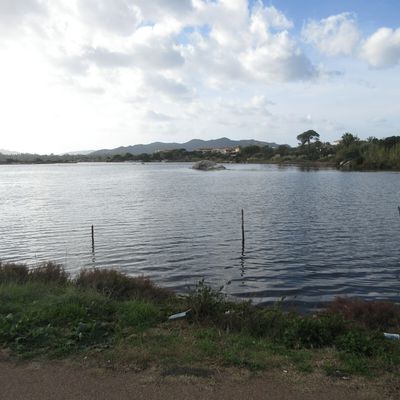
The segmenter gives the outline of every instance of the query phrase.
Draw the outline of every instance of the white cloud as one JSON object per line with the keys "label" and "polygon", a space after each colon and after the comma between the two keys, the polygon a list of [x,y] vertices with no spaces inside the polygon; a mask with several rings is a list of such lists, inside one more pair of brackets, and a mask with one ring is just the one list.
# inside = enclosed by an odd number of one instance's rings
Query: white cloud
{"label": "white cloud", "polygon": [[320,52],[329,56],[350,55],[358,44],[360,39],[360,34],[354,14],[348,13],[341,13],[343,14],[334,15],[319,21],[310,20],[303,28],[302,33],[303,38],[306,42],[315,46]]}
{"label": "white cloud", "polygon": [[171,116],[161,113],[152,110],[148,110],[146,113],[146,118],[158,122],[162,122],[171,121],[173,118]]}
{"label": "white cloud", "polygon": [[263,43],[246,51],[243,57],[243,63],[252,76],[258,79],[269,82],[280,81],[291,81],[305,79],[309,79],[317,74],[317,72],[311,63],[301,50],[297,47],[295,42],[289,35],[287,31],[285,31],[269,36]]}
{"label": "white cloud", "polygon": [[390,67],[394,66],[400,62],[400,28],[395,30],[388,28],[380,28],[367,39],[364,43],[361,50],[361,57],[367,61],[372,66],[378,68]]}
{"label": "white cloud", "polygon": [[0,19],[5,20],[9,19],[11,20],[18,19],[31,14],[39,14],[45,12],[45,8],[40,0],[0,0]]}
{"label": "white cloud", "polygon": [[264,7],[262,2],[259,0],[254,7],[253,12],[252,19],[252,23],[259,21],[262,21],[263,26],[266,27],[280,29],[291,29],[293,26],[293,22],[288,19],[285,15],[274,7],[275,6]]}
{"label": "white cloud", "polygon": [[[385,118],[393,125],[398,111],[395,93],[387,94],[395,86],[368,74],[378,74],[352,58],[323,61],[313,52],[313,65],[308,56],[309,46],[304,46],[291,20],[277,8],[263,5],[267,1],[224,0],[0,0],[0,108],[4,111],[0,126],[6,140],[1,146],[30,151],[67,151],[73,148],[109,147],[140,142],[175,139],[186,140],[195,136],[207,138],[218,136],[249,137],[280,142],[295,141],[297,123],[321,122],[328,117],[334,122],[355,118],[350,112],[343,116],[359,98],[364,96],[367,89],[358,82],[371,82],[369,91],[382,88],[387,104],[379,109],[371,99],[368,108],[380,118],[391,107],[391,114]],[[303,28],[303,36],[327,55],[351,54],[359,42],[357,24],[353,15],[345,13],[316,22],[312,21]],[[380,30],[363,43],[362,57],[375,67],[394,65],[398,62],[398,31]],[[348,75],[353,70],[353,86],[337,89]],[[19,148],[19,143],[27,143],[24,149]],[[397,76],[394,68],[390,79]],[[338,97],[343,104],[338,108]],[[343,70],[343,74],[331,72]]]}
{"label": "white cloud", "polygon": [[174,16],[176,18],[181,18],[189,13],[193,11],[192,0],[150,0],[131,0],[131,2],[135,3],[140,9],[145,20],[162,19],[168,17]]}
{"label": "white cloud", "polygon": [[288,30],[294,25],[284,15],[273,6],[265,7],[258,1],[250,10],[247,1],[243,0],[213,2],[207,3],[197,0],[195,4],[198,14],[198,24],[207,22],[209,33],[207,37],[196,31],[192,36],[190,45],[185,48],[185,56],[190,69],[197,68],[205,77],[205,82],[212,87],[227,87],[232,81],[249,82],[254,81],[265,82],[288,81],[310,79],[315,75],[316,71],[293,37]]}
{"label": "white cloud", "polygon": [[123,0],[78,0],[78,7],[85,21],[93,28],[102,28],[114,33],[125,35],[129,35],[133,33],[142,21],[140,9],[135,5],[133,1]]}
{"label": "white cloud", "polygon": [[151,92],[155,92],[177,100],[187,100],[191,98],[193,94],[192,90],[186,85],[181,81],[169,78],[161,74],[150,73],[146,73],[144,76],[144,84],[147,86],[143,89],[150,89]]}

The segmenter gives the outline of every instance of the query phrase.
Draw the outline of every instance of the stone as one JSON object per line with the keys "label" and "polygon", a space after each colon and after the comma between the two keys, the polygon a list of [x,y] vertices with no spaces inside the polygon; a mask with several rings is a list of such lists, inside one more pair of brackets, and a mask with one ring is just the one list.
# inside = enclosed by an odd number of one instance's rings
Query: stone
{"label": "stone", "polygon": [[192,169],[200,170],[205,171],[223,170],[227,169],[224,166],[213,161],[207,160],[202,160],[193,164]]}

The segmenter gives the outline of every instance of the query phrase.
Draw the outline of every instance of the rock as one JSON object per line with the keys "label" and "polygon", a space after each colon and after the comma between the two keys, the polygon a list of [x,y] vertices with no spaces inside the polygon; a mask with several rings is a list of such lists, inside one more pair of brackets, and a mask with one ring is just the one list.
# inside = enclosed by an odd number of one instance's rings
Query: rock
{"label": "rock", "polygon": [[195,169],[205,171],[221,170],[225,170],[226,169],[224,166],[213,161],[207,160],[201,160],[203,161],[196,162],[192,167],[192,169]]}
{"label": "rock", "polygon": [[352,168],[352,162],[351,160],[347,160],[345,161],[341,161],[339,165],[340,170],[341,169],[345,169],[348,170]]}

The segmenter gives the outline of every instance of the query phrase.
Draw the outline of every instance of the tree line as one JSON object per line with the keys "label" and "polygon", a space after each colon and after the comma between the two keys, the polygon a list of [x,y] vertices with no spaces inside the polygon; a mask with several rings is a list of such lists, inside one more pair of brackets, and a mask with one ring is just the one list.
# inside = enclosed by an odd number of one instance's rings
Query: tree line
{"label": "tree line", "polygon": [[136,155],[130,153],[118,154],[110,156],[102,155],[45,155],[29,154],[7,155],[0,154],[0,164],[24,163],[29,164],[95,162],[124,162],[128,161],[145,162],[191,162],[201,160],[205,158],[219,162],[237,162],[297,163],[301,164],[312,163],[325,164],[350,169],[377,169],[400,170],[400,136],[392,136],[381,139],[373,137],[363,140],[356,135],[346,132],[339,139],[332,143],[321,141],[319,133],[313,130],[309,130],[297,135],[298,146],[281,145],[276,147],[254,145],[240,148],[238,152],[225,154],[219,152],[189,151],[185,149],[178,149],[161,151],[150,154],[145,153]]}

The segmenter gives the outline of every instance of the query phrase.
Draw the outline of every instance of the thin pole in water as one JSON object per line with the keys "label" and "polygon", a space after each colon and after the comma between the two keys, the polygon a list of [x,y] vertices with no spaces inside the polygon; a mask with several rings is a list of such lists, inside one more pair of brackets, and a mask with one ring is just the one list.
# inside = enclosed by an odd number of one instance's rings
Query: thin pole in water
{"label": "thin pole in water", "polygon": [[91,229],[92,245],[92,251],[94,254],[95,248],[94,233],[94,227],[95,226],[91,225]]}
{"label": "thin pole in water", "polygon": [[242,253],[244,252],[245,244],[245,238],[244,221],[244,211],[242,208],[241,212],[242,224]]}

